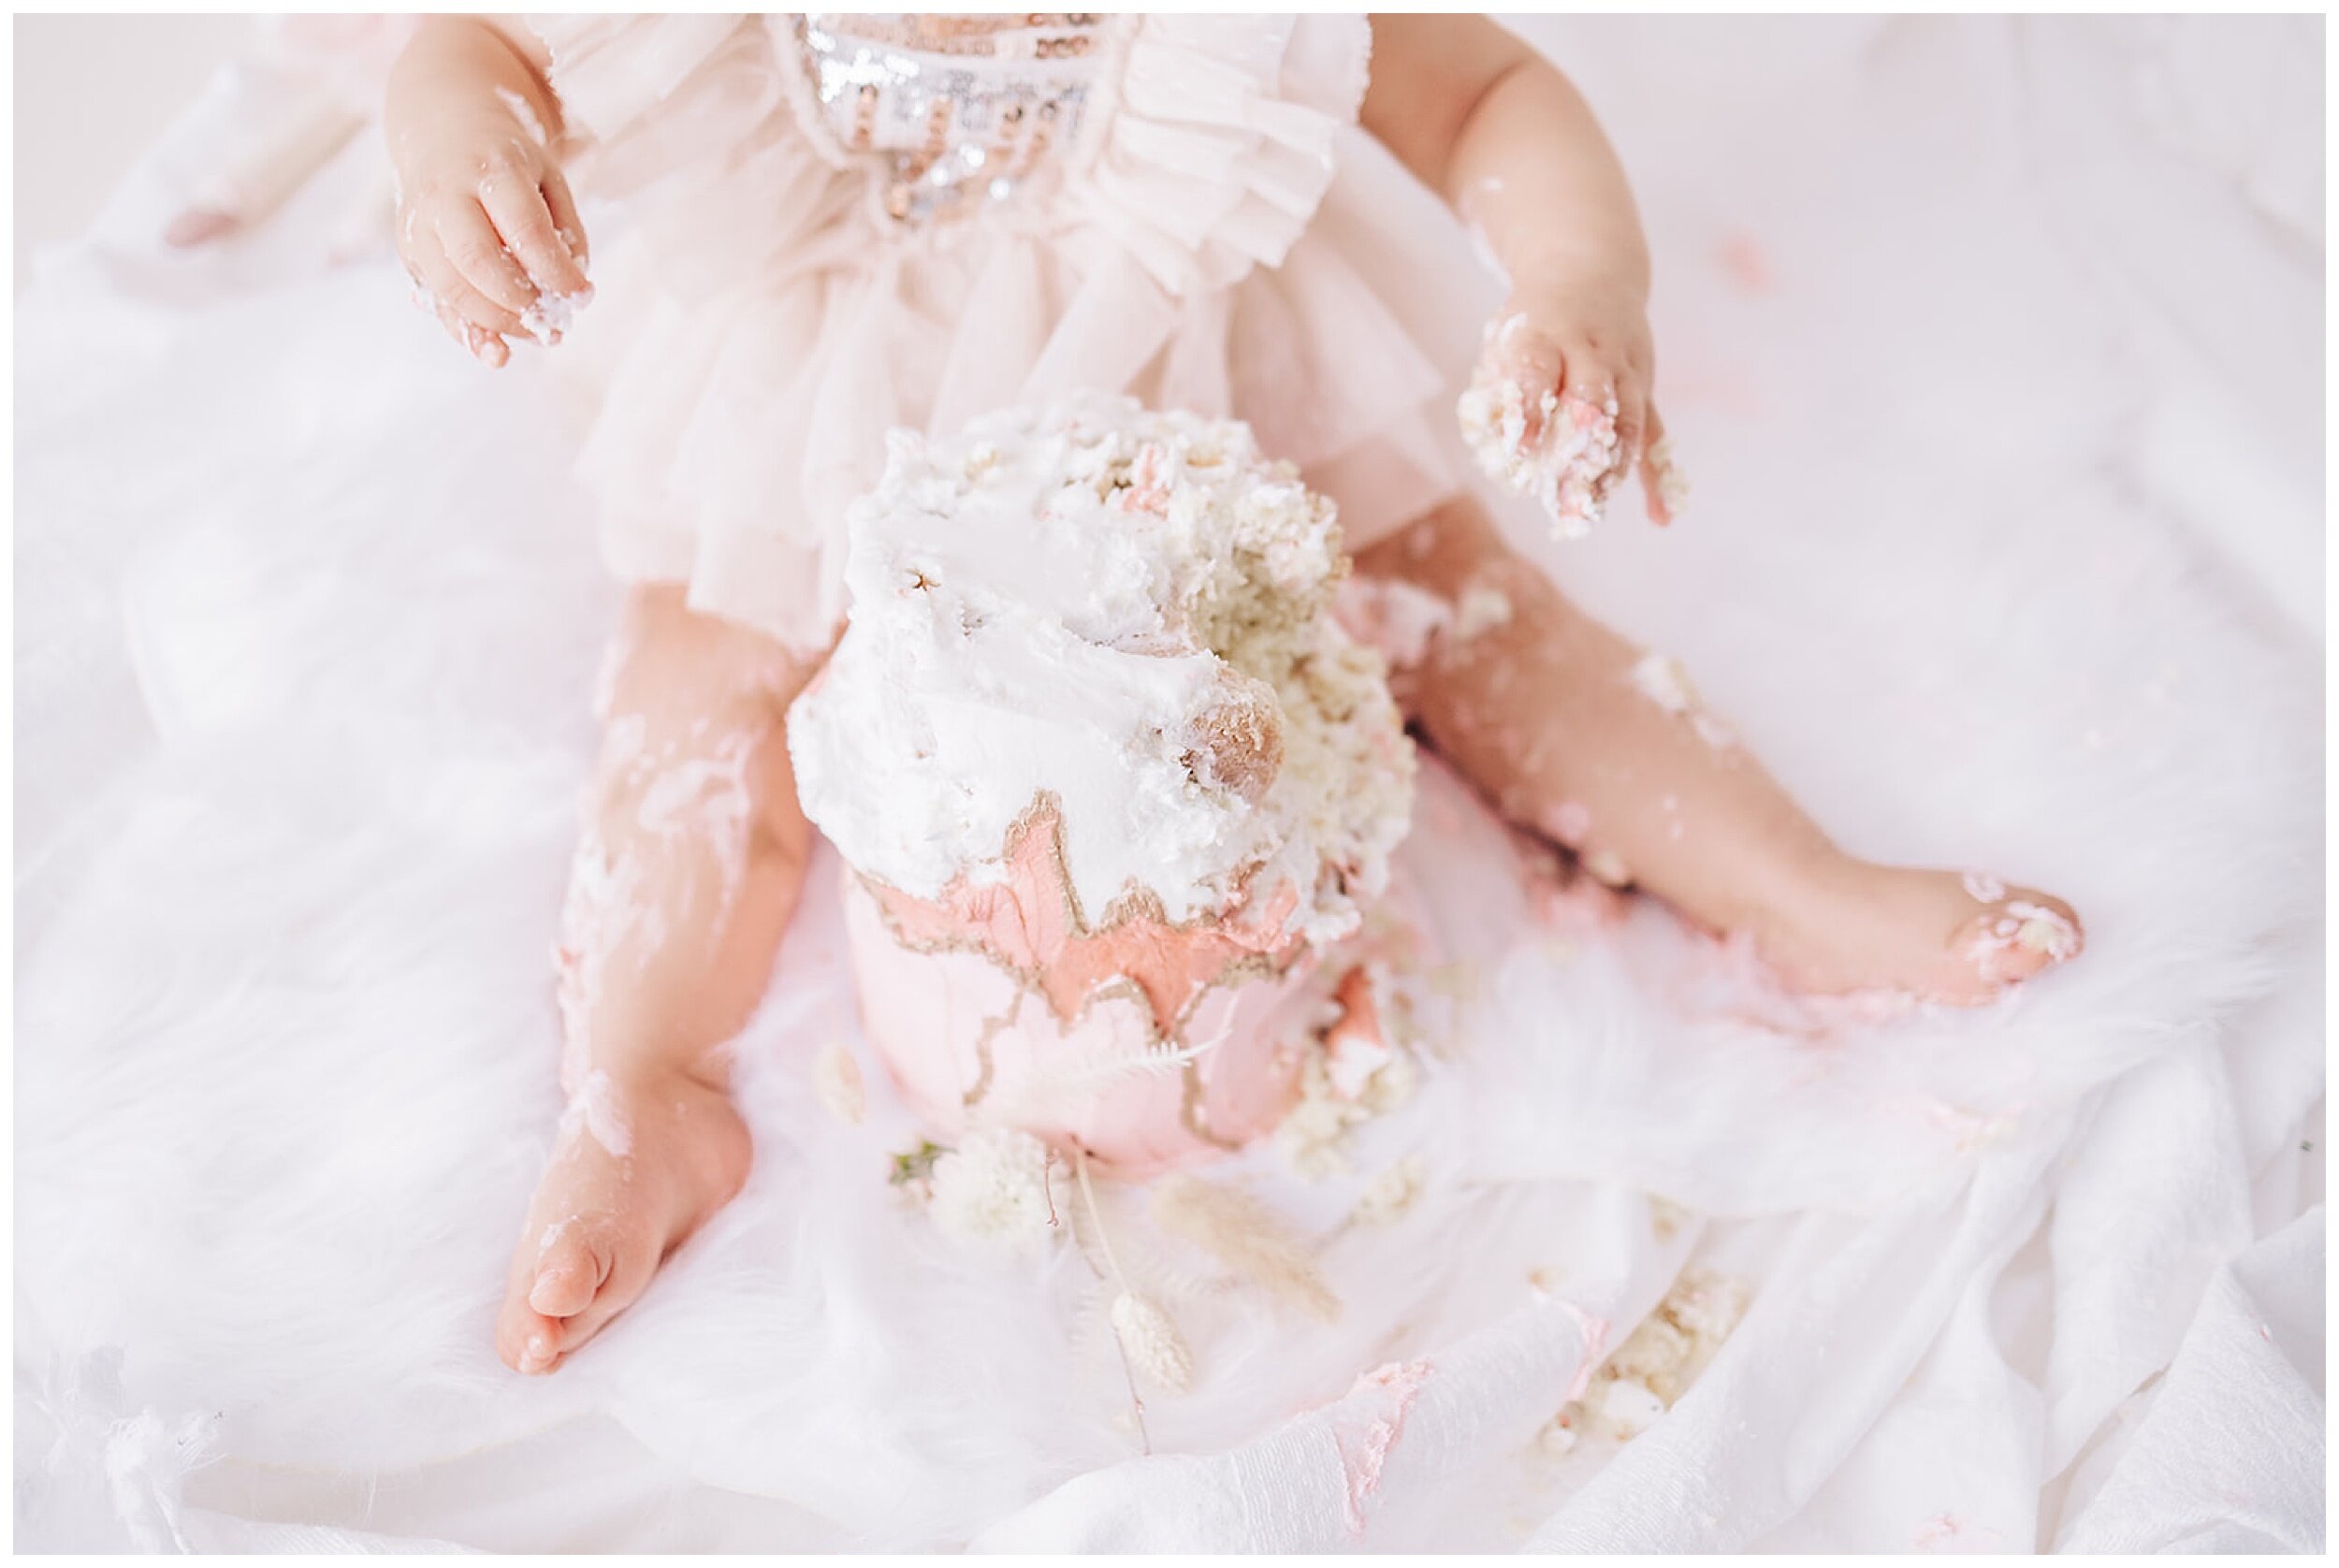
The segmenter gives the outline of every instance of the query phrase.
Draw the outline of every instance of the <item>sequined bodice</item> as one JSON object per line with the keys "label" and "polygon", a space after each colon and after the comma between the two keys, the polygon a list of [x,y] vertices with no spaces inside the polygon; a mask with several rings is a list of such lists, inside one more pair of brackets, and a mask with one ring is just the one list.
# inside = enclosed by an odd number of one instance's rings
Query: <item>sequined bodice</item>
{"label": "sequined bodice", "polygon": [[1078,134],[1094,90],[1106,18],[1098,14],[1053,13],[976,15],[813,13],[799,17],[795,33],[824,126],[841,156],[869,159],[883,174],[885,209],[894,219],[910,224],[978,210],[985,202],[1003,202],[1048,173]]}

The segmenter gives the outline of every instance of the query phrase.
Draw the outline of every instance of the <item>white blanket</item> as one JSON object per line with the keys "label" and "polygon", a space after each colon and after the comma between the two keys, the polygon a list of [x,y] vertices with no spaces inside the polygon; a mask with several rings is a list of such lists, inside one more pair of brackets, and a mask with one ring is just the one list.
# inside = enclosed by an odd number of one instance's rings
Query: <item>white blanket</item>
{"label": "white blanket", "polygon": [[[594,561],[555,383],[536,358],[490,375],[448,348],[385,257],[327,266],[333,179],[242,250],[192,261],[155,254],[159,213],[246,107],[224,89],[142,167],[89,243],[54,257],[19,312],[18,1532],[25,1547],[1011,1549],[2320,1549],[2322,1522],[2319,428],[2319,23],[1910,21],[1537,22],[1605,115],[1639,181],[1657,254],[1666,415],[1698,486],[1687,521],[1662,534],[1621,518],[1553,562],[1590,607],[1688,662],[1709,697],[1842,841],[1873,856],[1991,867],[2070,895],[2088,921],[2087,955],[2002,1007],[1802,1037],[1725,1016],[1730,980],[1656,908],[1607,928],[1537,914],[1513,843],[1451,779],[1431,777],[1400,877],[1445,1006],[1414,1096],[1357,1134],[1350,1174],[1305,1183],[1262,1149],[1225,1170],[1317,1235],[1341,1321],[1288,1322],[1170,1254],[1139,1262],[1195,1347],[1196,1390],[1144,1401],[1144,1454],[1088,1272],[1065,1248],[1020,1263],[954,1247],[885,1183],[887,1156],[917,1137],[868,1059],[870,1119],[842,1125],[820,1109],[808,1064],[856,1040],[826,857],[737,1060],[759,1156],[748,1186],[600,1343],[547,1381],[505,1373],[487,1343],[506,1254],[558,1112],[547,952],[592,735],[586,696],[616,599]],[[1693,1387],[1637,1436],[1549,1423],[1684,1273],[1743,1284],[1751,1306]],[[1417,1156],[1421,1196],[1387,1225],[1346,1220],[1368,1182]],[[1106,1212],[1134,1226],[1142,1194],[1111,1188]]]}

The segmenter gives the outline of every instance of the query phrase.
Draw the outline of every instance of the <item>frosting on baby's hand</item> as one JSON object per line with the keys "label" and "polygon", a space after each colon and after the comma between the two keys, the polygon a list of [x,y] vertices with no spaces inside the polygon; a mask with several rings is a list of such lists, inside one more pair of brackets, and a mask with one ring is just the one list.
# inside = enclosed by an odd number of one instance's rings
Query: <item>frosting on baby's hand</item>
{"label": "frosting on baby's hand", "polygon": [[1489,325],[1475,375],[1456,407],[1462,435],[1487,474],[1515,492],[1530,496],[1545,510],[1559,539],[1581,539],[1601,519],[1612,494],[1627,474],[1638,470],[1651,521],[1663,526],[1678,515],[1688,495],[1640,370],[1647,351],[1631,346],[1647,336],[1636,308],[1595,290],[1588,296],[1562,288],[1518,302]]}
{"label": "frosting on baby's hand", "polygon": [[1489,378],[1485,370],[1460,400],[1458,413],[1463,436],[1488,475],[1537,501],[1552,519],[1557,538],[1582,538],[1600,520],[1609,495],[1622,473],[1621,448],[1617,428],[1618,402],[1612,393],[1597,403],[1581,396],[1547,390],[1532,400],[1525,385],[1514,377]]}
{"label": "frosting on baby's hand", "polygon": [[546,346],[557,345],[572,328],[577,311],[593,301],[594,290],[588,283],[581,290],[567,294],[542,291],[534,302],[519,314],[521,327],[536,341]]}

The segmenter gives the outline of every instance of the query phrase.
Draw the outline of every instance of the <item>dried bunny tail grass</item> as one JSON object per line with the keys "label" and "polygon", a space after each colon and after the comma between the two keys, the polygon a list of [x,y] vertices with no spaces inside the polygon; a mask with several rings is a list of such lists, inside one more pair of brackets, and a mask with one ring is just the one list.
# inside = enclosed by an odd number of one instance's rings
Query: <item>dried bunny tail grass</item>
{"label": "dried bunny tail grass", "polygon": [[823,1048],[813,1064],[813,1084],[817,1099],[825,1112],[835,1121],[847,1126],[860,1124],[866,1116],[866,1098],[859,1066],[850,1051],[834,1041]]}
{"label": "dried bunny tail grass", "polygon": [[[1115,1289],[1126,1289],[1155,1299],[1174,1315],[1182,1316],[1189,1310],[1208,1310],[1208,1303],[1222,1301],[1243,1285],[1207,1260],[1188,1266],[1188,1255],[1163,1242],[1137,1223],[1143,1195],[1141,1188],[1122,1187],[1123,1196],[1136,1198],[1134,1205],[1117,1200],[1113,1183],[1097,1191],[1099,1213],[1092,1218],[1081,1201],[1069,1202],[1063,1212],[1068,1237],[1094,1274]],[[1114,1270],[1103,1263],[1099,1223],[1112,1226]]]}
{"label": "dried bunny tail grass", "polygon": [[1163,1230],[1197,1247],[1279,1299],[1328,1323],[1338,1319],[1342,1302],[1327,1284],[1304,1241],[1280,1216],[1245,1192],[1184,1174],[1165,1176],[1153,1186],[1151,1214]]}
{"label": "dried bunny tail grass", "polygon": [[1132,1369],[1140,1377],[1169,1393],[1183,1393],[1191,1387],[1194,1370],[1193,1355],[1169,1314],[1149,1298],[1125,1290],[1116,1295],[1110,1310],[1110,1319]]}
{"label": "dried bunny tail grass", "polygon": [[1150,1440],[1143,1424],[1143,1403],[1135,1387],[1139,1377],[1170,1393],[1183,1393],[1192,1387],[1195,1358],[1174,1321],[1155,1300],[1133,1290],[1122,1270],[1102,1222],[1092,1183],[1085,1152],[1075,1145],[1072,1157],[1078,1186],[1116,1294],[1108,1314],[1129,1381],[1133,1414],[1142,1446],[1150,1454]]}

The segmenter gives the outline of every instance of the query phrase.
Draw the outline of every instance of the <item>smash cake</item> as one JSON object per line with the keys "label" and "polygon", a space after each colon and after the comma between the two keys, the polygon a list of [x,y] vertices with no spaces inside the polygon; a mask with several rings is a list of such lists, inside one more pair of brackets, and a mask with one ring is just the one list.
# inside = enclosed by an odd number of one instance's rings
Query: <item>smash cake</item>
{"label": "smash cake", "polygon": [[849,625],[822,673],[791,710],[789,732],[802,806],[846,862],[847,923],[864,1028],[912,1108],[943,1131],[1010,1125],[1131,1172],[1188,1164],[1271,1131],[1298,1096],[1302,1040],[1327,1011],[1323,954],[1358,926],[1409,820],[1415,762],[1379,657],[1350,638],[1329,613],[1347,564],[1330,503],[1260,454],[1248,427],[1087,395],[984,417],[948,441],[895,436],[881,482],[850,514]]}

